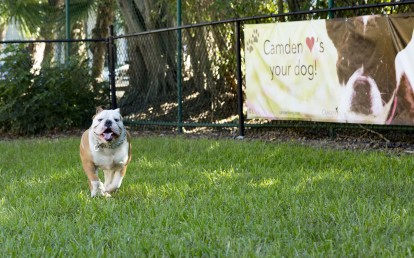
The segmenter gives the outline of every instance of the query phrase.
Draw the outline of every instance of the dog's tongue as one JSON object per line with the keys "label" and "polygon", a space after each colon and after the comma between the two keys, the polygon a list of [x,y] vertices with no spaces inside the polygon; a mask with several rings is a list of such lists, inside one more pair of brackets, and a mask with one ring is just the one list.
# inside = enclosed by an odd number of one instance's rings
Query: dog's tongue
{"label": "dog's tongue", "polygon": [[105,140],[108,141],[110,141],[114,138],[112,136],[113,132],[104,132],[103,135]]}

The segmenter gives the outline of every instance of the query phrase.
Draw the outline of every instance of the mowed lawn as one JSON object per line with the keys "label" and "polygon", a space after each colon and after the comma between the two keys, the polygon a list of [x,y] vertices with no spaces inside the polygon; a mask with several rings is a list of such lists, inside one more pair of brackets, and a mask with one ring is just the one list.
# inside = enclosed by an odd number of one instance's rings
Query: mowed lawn
{"label": "mowed lawn", "polygon": [[79,137],[58,139],[37,139],[0,141],[0,257],[175,257],[179,256],[196,257],[309,257],[406,257],[414,254],[414,211],[413,156],[406,154],[398,155],[378,152],[340,151],[300,146],[294,143],[266,143],[261,141],[235,140],[187,139],[183,137],[138,137],[133,140],[133,162],[129,167],[121,189],[110,198],[90,198],[86,177],[82,171],[78,151]]}

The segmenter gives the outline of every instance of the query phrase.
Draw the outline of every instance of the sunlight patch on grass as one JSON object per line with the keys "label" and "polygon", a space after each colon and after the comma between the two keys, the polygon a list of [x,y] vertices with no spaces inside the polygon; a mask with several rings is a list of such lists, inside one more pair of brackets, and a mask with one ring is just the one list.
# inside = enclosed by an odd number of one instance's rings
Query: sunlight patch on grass
{"label": "sunlight patch on grass", "polygon": [[233,168],[229,168],[231,169],[224,169],[226,170],[220,169],[219,169],[211,171],[203,171],[201,174],[205,176],[205,177],[209,182],[214,184],[216,183],[225,182],[231,180],[235,180],[238,176],[238,174],[236,174]]}
{"label": "sunlight patch on grass", "polygon": [[250,182],[249,185],[260,188],[275,187],[280,184],[280,181],[278,179],[272,178],[264,178],[257,182]]}

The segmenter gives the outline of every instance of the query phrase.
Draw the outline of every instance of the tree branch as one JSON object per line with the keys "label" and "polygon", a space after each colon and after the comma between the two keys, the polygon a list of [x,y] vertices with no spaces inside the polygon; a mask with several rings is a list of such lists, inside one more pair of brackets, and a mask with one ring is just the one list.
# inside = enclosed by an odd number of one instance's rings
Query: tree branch
{"label": "tree branch", "polygon": [[388,143],[391,141],[388,139],[383,135],[382,134],[375,131],[371,129],[365,127],[360,124],[359,123],[359,127],[368,132],[375,134],[385,141],[387,143]]}

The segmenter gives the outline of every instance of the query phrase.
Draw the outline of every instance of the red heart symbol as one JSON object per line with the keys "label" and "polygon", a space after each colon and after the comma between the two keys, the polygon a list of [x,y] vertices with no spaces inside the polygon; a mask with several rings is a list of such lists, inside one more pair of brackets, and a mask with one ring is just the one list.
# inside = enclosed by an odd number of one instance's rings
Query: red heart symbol
{"label": "red heart symbol", "polygon": [[314,44],[315,41],[314,37],[309,38],[308,36],[306,39],[306,43],[311,52],[312,52],[312,51]]}

